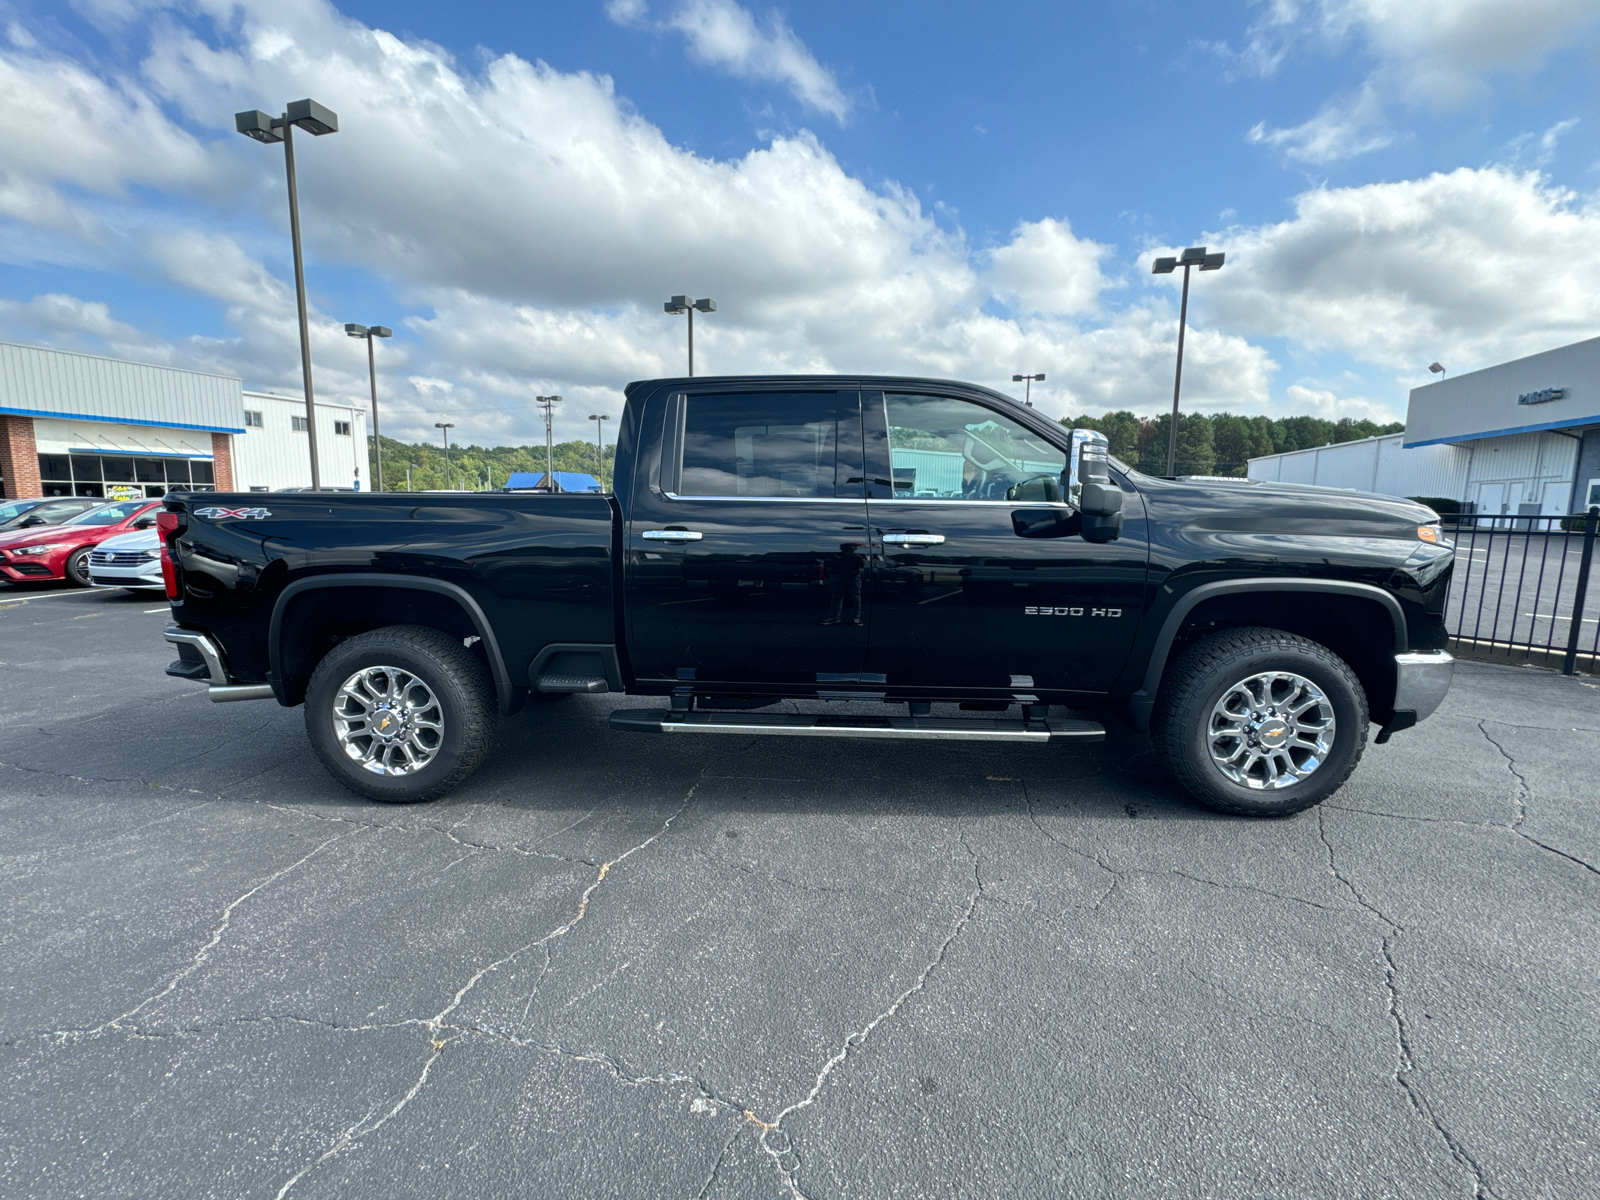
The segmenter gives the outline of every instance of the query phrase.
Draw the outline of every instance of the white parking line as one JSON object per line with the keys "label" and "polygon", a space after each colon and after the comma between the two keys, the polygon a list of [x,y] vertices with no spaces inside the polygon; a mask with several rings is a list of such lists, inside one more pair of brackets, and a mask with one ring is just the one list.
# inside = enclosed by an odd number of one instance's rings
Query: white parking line
{"label": "white parking line", "polygon": [[[1571,617],[1564,615],[1541,614],[1531,613],[1521,613],[1522,616],[1538,619],[1571,621]],[[1586,623],[1600,623],[1600,619],[1584,617],[1580,619]]]}
{"label": "white parking line", "polygon": [[142,612],[146,614],[157,613],[170,613],[172,609],[168,606],[152,610],[142,610]]}

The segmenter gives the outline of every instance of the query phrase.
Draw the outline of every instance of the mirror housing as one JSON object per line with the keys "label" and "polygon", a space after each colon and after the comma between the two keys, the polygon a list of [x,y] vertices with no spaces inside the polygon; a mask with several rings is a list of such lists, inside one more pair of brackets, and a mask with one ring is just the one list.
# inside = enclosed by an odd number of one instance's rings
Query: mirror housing
{"label": "mirror housing", "polygon": [[17,526],[17,528],[30,528],[44,525],[47,523],[45,518],[37,516],[27,516]]}
{"label": "mirror housing", "polygon": [[156,523],[156,518],[152,515],[148,514],[135,520],[131,527],[134,530],[143,530],[155,527]]}
{"label": "mirror housing", "polygon": [[1092,430],[1075,429],[1072,433],[1072,456],[1070,462],[1070,501],[1081,513],[1083,535],[1086,541],[1102,543],[1118,539],[1122,528],[1122,490],[1110,476],[1108,458],[1108,442],[1104,435]]}

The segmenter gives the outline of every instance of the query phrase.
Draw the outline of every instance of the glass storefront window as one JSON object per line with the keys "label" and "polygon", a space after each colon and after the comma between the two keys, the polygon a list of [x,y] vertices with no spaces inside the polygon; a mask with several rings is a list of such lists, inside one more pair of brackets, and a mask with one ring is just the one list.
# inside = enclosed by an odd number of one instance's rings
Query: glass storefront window
{"label": "glass storefront window", "polygon": [[39,454],[42,495],[47,497],[66,496],[118,499],[131,499],[140,495],[148,499],[160,498],[170,489],[214,490],[214,468],[211,460],[171,458],[167,459],[110,454]]}

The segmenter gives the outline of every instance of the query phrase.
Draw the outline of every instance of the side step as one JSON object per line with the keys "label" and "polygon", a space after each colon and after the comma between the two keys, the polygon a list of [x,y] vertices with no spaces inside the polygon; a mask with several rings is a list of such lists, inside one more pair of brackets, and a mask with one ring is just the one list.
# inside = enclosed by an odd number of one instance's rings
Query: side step
{"label": "side step", "polygon": [[537,679],[537,690],[547,693],[581,693],[594,694],[607,692],[609,687],[607,679],[603,676],[592,676],[573,674],[543,674]]}
{"label": "side step", "polygon": [[611,729],[645,732],[937,740],[967,740],[1019,742],[1076,741],[1104,741],[1105,728],[1097,722],[1076,719],[1026,720],[1011,718],[866,717],[819,714],[777,714],[699,711],[685,713],[668,710],[619,710],[610,714]]}

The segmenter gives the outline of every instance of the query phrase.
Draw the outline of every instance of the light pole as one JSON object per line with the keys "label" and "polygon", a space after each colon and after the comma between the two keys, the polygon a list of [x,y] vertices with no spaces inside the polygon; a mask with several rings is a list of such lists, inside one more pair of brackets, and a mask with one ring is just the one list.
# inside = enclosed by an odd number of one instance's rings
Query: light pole
{"label": "light pole", "polygon": [[669,314],[688,313],[688,374],[691,378],[694,374],[693,316],[696,310],[705,313],[715,312],[717,308],[715,301],[709,298],[693,300],[684,295],[676,295],[664,304],[664,311]]}
{"label": "light pole", "polygon": [[277,118],[258,110],[236,113],[236,128],[239,133],[265,144],[284,143],[292,246],[297,298],[298,318],[311,471],[313,490],[320,490],[320,472],[314,412],[314,402],[307,308],[293,146],[293,129],[297,126],[316,137],[338,131],[338,116],[313,100],[305,99],[288,104],[283,115]]}
{"label": "light pole", "polygon": [[445,481],[448,489],[452,482],[450,474],[448,430],[454,427],[454,423],[442,422],[436,422],[435,427],[441,429],[444,447],[445,463]]}
{"label": "light pole", "polygon": [[605,486],[604,475],[603,434],[603,422],[610,419],[608,414],[590,414],[589,419],[596,422],[597,438],[597,478],[603,490]]}
{"label": "light pole", "polygon": [[1191,247],[1182,251],[1182,256],[1157,258],[1153,264],[1153,273],[1160,274],[1171,273],[1181,264],[1184,272],[1172,415],[1169,436],[1166,475],[1175,476],[1176,440],[1188,293],[1191,268],[1197,266],[1203,271],[1219,270],[1224,265],[1225,253],[1208,254],[1205,247]]}
{"label": "light pole", "polygon": [[1026,381],[1025,401],[1026,405],[1031,407],[1031,382],[1036,381],[1042,382],[1046,379],[1044,373],[1020,375],[1012,375],[1012,382],[1022,381]]}
{"label": "light pole", "polygon": [[377,492],[384,491],[381,456],[381,441],[375,371],[374,338],[387,338],[392,336],[392,329],[377,325],[368,327],[348,322],[344,327],[347,335],[353,338],[365,338],[369,354],[369,374],[371,393]]}
{"label": "light pole", "polygon": [[411,475],[414,465],[408,463],[406,467],[406,490],[408,493],[412,491],[412,479]]}
{"label": "light pole", "polygon": [[546,428],[547,452],[547,468],[546,483],[548,492],[553,493],[557,490],[553,472],[553,446],[552,423],[553,407],[563,399],[560,395],[536,396],[536,403],[543,409]]}
{"label": "light pole", "polygon": [[1437,374],[1443,377],[1446,372],[1446,368],[1440,363],[1436,361],[1428,366],[1430,373]]}

